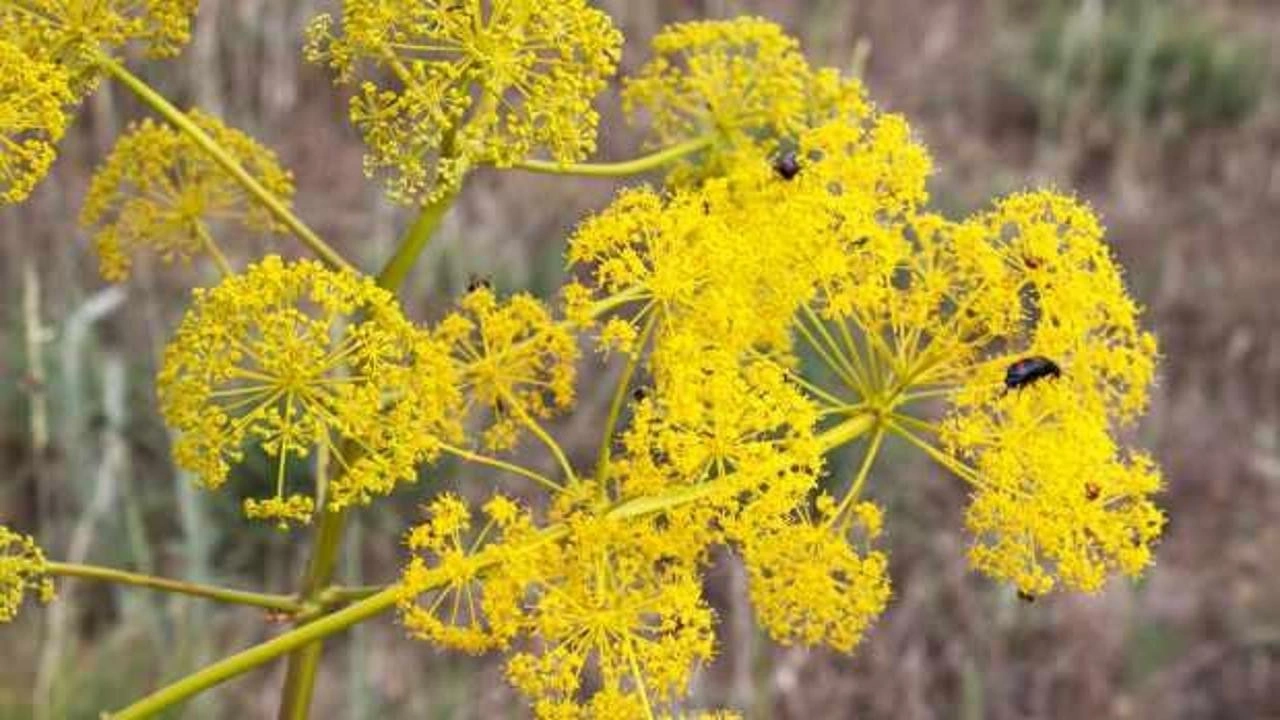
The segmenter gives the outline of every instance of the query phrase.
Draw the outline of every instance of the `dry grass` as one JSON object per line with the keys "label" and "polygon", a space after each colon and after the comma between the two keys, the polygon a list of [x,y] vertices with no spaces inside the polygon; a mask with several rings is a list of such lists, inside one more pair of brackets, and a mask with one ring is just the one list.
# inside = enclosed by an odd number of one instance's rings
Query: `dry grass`
{"label": "dry grass", "polygon": [[[902,448],[880,495],[891,507],[896,602],[853,658],[775,648],[752,628],[740,572],[728,557],[718,564],[709,590],[722,615],[725,642],[719,659],[698,680],[699,703],[732,702],[760,718],[1277,718],[1280,709],[1280,392],[1280,88],[1273,70],[1256,80],[1257,111],[1227,123],[1192,128],[1175,116],[1108,116],[1097,107],[1098,87],[1074,77],[1066,87],[1068,102],[1048,107],[1015,81],[1036,30],[1037,4],[1008,0],[606,2],[632,38],[625,65],[634,68],[646,38],[666,19],[757,11],[787,23],[824,62],[862,71],[881,104],[907,113],[938,159],[935,195],[943,208],[961,212],[1032,181],[1075,187],[1104,213],[1136,294],[1148,307],[1166,356],[1152,416],[1140,433],[1167,468],[1170,525],[1155,569],[1138,586],[1117,583],[1099,597],[1058,597],[1028,605],[964,569],[963,490]],[[211,268],[145,269],[114,304],[73,221],[91,169],[125,120],[141,115],[133,100],[104,87],[67,140],[53,177],[29,204],[0,214],[0,518],[38,533],[57,557],[77,541],[92,560],[282,591],[292,585],[301,542],[241,523],[228,500],[195,494],[166,460],[167,437],[153,409],[149,375],[190,284],[211,279]],[[194,48],[150,77],[184,103],[200,102],[272,144],[297,174],[302,214],[366,268],[377,263],[405,219],[359,177],[359,144],[342,121],[342,102],[320,72],[297,61],[298,31],[314,0],[205,0]],[[17,625],[0,629],[0,717],[31,717],[31,688],[46,681],[59,703],[42,708],[47,717],[91,717],[230,649],[239,648],[278,631],[256,613],[82,586],[67,586],[59,613],[26,612]],[[501,289],[555,287],[565,231],[613,192],[611,183],[486,173],[474,178],[438,244],[411,285],[410,313],[429,318],[476,272],[489,274]],[[317,717],[520,718],[497,661],[464,659],[409,642],[385,618],[334,643],[322,670]],[[395,573],[398,534],[420,498],[404,497],[362,517],[347,554],[367,582]],[[226,685],[190,707],[187,717],[270,717],[281,674],[277,666]],[[1198,3],[1207,24],[1280,38],[1280,8],[1273,2]],[[43,373],[31,374],[26,333],[31,315],[39,316]],[[1101,0],[1058,2],[1077,28],[1104,5]],[[620,158],[635,150],[636,137],[623,131],[606,137],[601,154]],[[40,653],[37,635],[62,634],[57,653]],[[1172,5],[1174,23],[1202,22],[1182,3]],[[446,466],[444,486],[466,484],[466,472]],[[267,247],[259,239],[244,239],[242,259]],[[1259,45],[1280,68],[1280,45]],[[1050,73],[1030,76],[1031,87],[1055,81]],[[48,412],[47,444],[38,429],[40,412]],[[38,303],[22,302],[35,277]]]}

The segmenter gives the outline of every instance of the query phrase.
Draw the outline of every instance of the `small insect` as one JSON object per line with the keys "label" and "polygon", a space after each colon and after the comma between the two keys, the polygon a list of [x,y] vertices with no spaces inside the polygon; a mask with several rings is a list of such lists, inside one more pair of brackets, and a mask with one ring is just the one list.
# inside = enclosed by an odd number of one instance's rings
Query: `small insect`
{"label": "small insect", "polygon": [[1090,501],[1097,500],[1101,494],[1101,488],[1096,484],[1092,482],[1087,482],[1085,485],[1085,498]]}
{"label": "small insect", "polygon": [[644,400],[649,396],[649,392],[644,386],[638,386],[632,390],[631,394],[634,401],[639,402]]}
{"label": "small insect", "polygon": [[774,169],[779,176],[785,180],[791,180],[800,172],[801,166],[798,157],[794,151],[787,151],[778,157],[774,163]]}
{"label": "small insect", "polygon": [[1008,367],[1004,383],[1007,390],[1020,389],[1029,385],[1034,382],[1047,377],[1060,378],[1062,369],[1050,359],[1040,356],[1033,356],[1018,360]]}
{"label": "small insect", "polygon": [[292,621],[294,617],[293,613],[281,610],[275,610],[269,609],[264,611],[264,620],[269,623],[279,625],[288,623]]}
{"label": "small insect", "polygon": [[1034,603],[1037,599],[1035,595],[1025,591],[1019,590],[1017,594],[1018,599],[1026,603]]}
{"label": "small insect", "polygon": [[475,292],[481,289],[492,289],[492,284],[488,277],[479,275],[472,275],[470,278],[466,287],[466,291],[469,293]]}

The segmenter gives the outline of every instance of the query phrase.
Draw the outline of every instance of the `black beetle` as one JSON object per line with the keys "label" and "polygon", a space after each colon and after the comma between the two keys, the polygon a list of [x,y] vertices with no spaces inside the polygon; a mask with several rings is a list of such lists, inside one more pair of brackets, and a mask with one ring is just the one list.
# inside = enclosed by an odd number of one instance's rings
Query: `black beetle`
{"label": "black beetle", "polygon": [[1018,590],[1017,595],[1018,599],[1025,603],[1034,603],[1037,599],[1035,595],[1031,593],[1027,592],[1023,590]]}
{"label": "black beetle", "polygon": [[774,169],[781,178],[788,181],[792,179],[800,172],[801,168],[798,157],[794,151],[787,151],[778,157],[774,163]]}
{"label": "black beetle", "polygon": [[1004,383],[1007,390],[1020,389],[1038,380],[1048,377],[1059,378],[1061,374],[1061,370],[1057,364],[1050,359],[1040,356],[1031,356],[1012,363],[1007,370]]}

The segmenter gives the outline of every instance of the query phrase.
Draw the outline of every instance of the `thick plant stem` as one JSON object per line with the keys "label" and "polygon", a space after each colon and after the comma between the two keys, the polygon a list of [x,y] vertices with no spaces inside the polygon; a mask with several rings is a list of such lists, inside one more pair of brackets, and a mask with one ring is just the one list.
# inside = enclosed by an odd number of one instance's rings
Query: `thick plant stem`
{"label": "thick plant stem", "polygon": [[[391,609],[399,598],[399,585],[392,585],[364,599],[269,641],[217,662],[158,691],[110,717],[119,720],[133,720],[146,717],[179,703],[192,696],[264,664],[282,655],[319,640]],[[604,514],[610,519],[627,519],[678,507],[733,487],[732,482],[718,481],[685,487],[663,495],[634,499],[615,506]],[[876,427],[878,421],[874,412],[867,411],[853,416],[819,435],[816,439],[822,449],[831,450],[855,439]],[[553,542],[566,536],[569,531],[567,525],[559,524],[544,529],[531,544]],[[482,551],[475,557],[476,569],[482,571],[499,563],[507,554]],[[448,581],[449,575],[438,571],[430,571],[433,577],[423,584],[427,589]]]}
{"label": "thick plant stem", "polygon": [[117,720],[134,720],[150,717],[202,691],[268,662],[284,654],[384,612],[396,604],[398,590],[397,586],[391,586],[361,601],[266,642],[219,661],[178,681],[114,714],[105,716]]}
{"label": "thick plant stem", "polygon": [[456,190],[424,207],[401,240],[395,252],[379,274],[378,283],[381,287],[394,291],[399,289],[456,198]]}
{"label": "thick plant stem", "polygon": [[614,435],[628,391],[643,354],[656,325],[658,314],[656,310],[646,322],[619,378],[610,406],[597,456],[596,479],[605,488]]}
{"label": "thick plant stem", "polygon": [[[299,594],[304,602],[314,602],[331,581],[337,563],[346,516],[344,511],[331,512],[322,510],[322,516],[316,531],[311,559]],[[302,647],[290,656],[278,717],[282,720],[303,720],[308,716],[319,662],[323,647],[322,642],[317,640]]]}
{"label": "thick plant stem", "polygon": [[280,612],[297,613],[305,609],[303,604],[288,596],[235,590],[218,586],[198,584],[96,566],[61,562],[47,562],[44,567],[49,575],[115,583],[204,598],[224,603],[246,605]]}
{"label": "thick plant stem", "polygon": [[[425,206],[398,245],[397,249],[378,277],[378,285],[393,292],[398,291],[453,202],[456,194],[450,193],[436,202]],[[314,604],[332,579],[338,558],[345,521],[345,511],[329,512],[322,510],[309,565],[300,593],[303,602]],[[318,640],[302,646],[290,656],[278,716],[279,720],[305,720],[308,716],[324,643]]]}
{"label": "thick plant stem", "polygon": [[542,173],[594,177],[623,177],[638,174],[659,168],[710,146],[714,141],[714,136],[704,136],[668,147],[654,153],[627,161],[608,163],[559,163],[554,161],[526,160],[517,163],[514,167],[525,170]]}
{"label": "thick plant stem", "polygon": [[336,269],[354,271],[353,267],[335,250],[325,242],[281,201],[246,170],[218,143],[184,113],[117,61],[104,53],[99,53],[96,59],[98,65],[123,84],[145,103],[181,131],[186,134],[205,151],[280,222],[314,253],[326,263]]}

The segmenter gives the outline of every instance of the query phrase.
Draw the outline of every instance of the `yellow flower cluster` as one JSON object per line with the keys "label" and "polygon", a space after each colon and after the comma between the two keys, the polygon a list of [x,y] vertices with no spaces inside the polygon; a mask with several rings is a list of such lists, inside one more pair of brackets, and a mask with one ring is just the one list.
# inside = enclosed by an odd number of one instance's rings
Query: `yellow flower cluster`
{"label": "yellow flower cluster", "polygon": [[539,432],[537,421],[573,404],[577,342],[569,331],[557,323],[544,305],[532,296],[521,294],[500,302],[490,288],[477,286],[462,298],[459,309],[440,322],[434,334],[441,345],[451,348],[466,396],[467,408],[487,409],[492,417],[484,432],[485,446],[503,451],[516,445],[521,427]]}
{"label": "yellow flower cluster", "polygon": [[55,146],[69,123],[64,107],[75,99],[69,87],[67,73],[58,65],[27,55],[20,47],[0,38],[0,204],[21,202],[27,197],[35,185],[48,171],[56,156]]}
{"label": "yellow flower cluster", "polygon": [[[531,556],[507,555],[480,583],[481,557],[478,552],[489,545],[500,547],[522,544],[533,537],[533,519],[514,502],[501,495],[495,496],[484,505],[485,525],[472,537],[472,511],[458,496],[446,493],[436,498],[427,509],[429,520],[411,531],[407,539],[407,546],[416,553],[403,572],[400,607],[404,624],[418,638],[474,654],[505,647],[521,629],[525,579],[529,577]],[[432,580],[438,573],[447,577],[447,585],[435,587]]]}
{"label": "yellow flower cluster", "polygon": [[[573,232],[566,257],[578,280],[565,286],[563,317],[526,293],[503,298],[479,284],[433,327],[416,327],[374,279],[272,256],[234,274],[212,241],[219,222],[273,232],[278,222],[184,134],[146,121],[130,129],[93,179],[81,221],[93,230],[106,278],[124,279],[137,249],[150,249],[167,261],[210,253],[226,271],[220,285],[197,291],[157,376],[162,413],[175,430],[174,461],[214,490],[254,453],[265,455],[271,478],[243,502],[245,515],[287,526],[389,494],[442,454],[489,466],[547,491],[526,507],[496,489],[479,508],[446,491],[425,504],[426,520],[408,532],[398,602],[403,625],[418,638],[470,653],[509,650],[505,673],[543,719],[682,716],[693,675],[715,657],[714,618],[701,586],[713,552],[726,547],[743,562],[760,624],[779,642],[853,650],[887,606],[891,592],[873,471],[885,438],[895,434],[968,483],[972,567],[1035,597],[1059,587],[1096,591],[1112,573],[1136,575],[1149,564],[1165,518],[1151,500],[1162,484],[1155,461],[1117,439],[1145,410],[1158,356],[1092,212],[1077,200],[1049,191],[1018,193],[967,219],[951,220],[927,209],[931,156],[902,117],[876,110],[857,81],[808,64],[795,41],[768,20],[744,19],[676,24],[654,38],[653,57],[623,88],[625,109],[649,120],[656,143],[707,141],[657,188],[630,188]],[[568,165],[594,150],[597,115],[592,105],[618,63],[621,38],[606,15],[581,0],[344,0],[339,20],[323,14],[310,25],[307,56],[356,86],[350,117],[367,142],[366,173],[385,177],[393,198],[414,203],[445,201],[476,165],[509,167],[538,154]],[[186,38],[194,0],[0,0],[0,201],[20,201],[49,167],[70,106],[92,86],[99,54],[138,40],[154,55],[172,54]],[[590,472],[543,425],[575,405],[580,345],[592,342],[624,363]],[[27,589],[50,594],[43,556],[31,539],[0,527],[0,621],[11,618]],[[210,116],[189,117],[270,193],[288,200],[293,182],[271,152]],[[501,455],[533,437],[553,455],[558,475],[520,466]],[[866,437],[852,477],[833,477],[832,451]]]}
{"label": "yellow flower cluster", "polygon": [[825,645],[846,653],[852,651],[873,619],[882,614],[890,598],[886,555],[869,547],[880,531],[881,519],[879,507],[867,502],[853,506],[849,519],[856,518],[863,548],[861,554],[851,541],[848,524],[841,522],[830,496],[819,497],[817,518],[782,518],[767,530],[753,534],[744,545],[744,556],[750,579],[749,590],[761,622],[773,638],[784,644]]}
{"label": "yellow flower cluster", "polygon": [[48,171],[56,156],[56,145],[69,123],[68,110],[94,88],[100,75],[97,53],[111,51],[131,41],[141,41],[151,57],[173,56],[190,36],[190,19],[199,0],[0,0],[0,205],[21,202]]}
{"label": "yellow flower cluster", "polygon": [[591,516],[573,516],[569,538],[559,544],[546,545],[537,567],[542,575],[532,583],[534,596],[526,621],[536,642],[511,656],[506,669],[512,683],[535,700],[535,710],[540,717],[570,716],[586,688],[586,672],[591,665],[600,684],[586,705],[587,717],[615,717],[620,708],[629,708],[637,717],[652,716],[657,705],[674,703],[685,696],[695,667],[712,659],[714,652],[713,614],[703,598],[698,570],[672,542],[662,542],[661,531],[647,524],[618,522]]}
{"label": "yellow flower cluster", "polygon": [[[145,119],[128,130],[95,174],[81,213],[81,225],[93,229],[102,275],[113,282],[127,280],[136,250],[150,247],[166,262],[206,253],[222,259],[214,240],[214,223],[235,222],[251,230],[266,232],[282,230],[271,214],[187,135],[171,127]],[[276,197],[287,202],[294,190],[290,173],[280,166],[274,153],[244,134],[199,111],[190,112],[191,119]]]}
{"label": "yellow flower cluster", "polygon": [[174,56],[190,38],[190,22],[199,0],[20,0],[3,0],[0,4],[0,39],[13,42],[33,56],[62,66],[72,78],[72,88],[78,98],[93,88],[99,75],[94,52],[112,52],[130,42],[140,43],[149,57],[161,58]]}
{"label": "yellow flower cluster", "polygon": [[652,40],[653,58],[633,77],[627,79],[622,99],[629,115],[649,118],[654,141],[663,144],[708,135],[718,138],[713,150],[695,166],[682,165],[668,181],[679,186],[732,172],[739,162],[773,154],[793,143],[802,130],[837,118],[856,125],[870,110],[861,84],[830,69],[813,70],[801,52],[797,41],[776,24],[762,18],[744,17],[722,21],[697,21],[671,25]]}
{"label": "yellow flower cluster", "polygon": [[566,164],[583,158],[594,149],[598,115],[591,103],[616,67],[622,38],[607,16],[581,0],[513,0],[492,3],[445,0],[344,0],[340,29],[330,15],[317,16],[309,28],[308,58],[331,65],[341,82],[361,81],[351,104],[351,120],[363,135],[367,146],[365,169],[368,175],[385,175],[391,197],[404,202],[431,201],[455,190],[470,167],[486,164],[507,167],[538,151]]}
{"label": "yellow flower cluster", "polygon": [[263,499],[246,502],[246,513],[283,522],[308,522],[315,506],[311,497],[286,483],[291,458],[304,460],[317,451],[327,454],[333,474],[315,490],[327,494],[327,507],[338,509],[389,493],[397,483],[416,481],[418,464],[435,456],[441,440],[458,436],[461,399],[447,347],[406,321],[391,294],[352,274],[327,270],[315,262],[287,263],[272,255],[240,275],[231,276],[212,289],[197,291],[194,302],[167,351],[158,380],[161,408],[169,424],[182,433],[174,446],[175,461],[211,489],[224,484],[232,464],[243,461],[246,445],[256,446],[274,460],[274,490]]}
{"label": "yellow flower cluster", "polygon": [[55,593],[52,581],[46,577],[45,558],[43,552],[31,537],[15,532],[4,526],[0,526],[0,624],[12,621],[18,612],[27,591],[35,591],[42,602],[47,603],[53,600]]}

